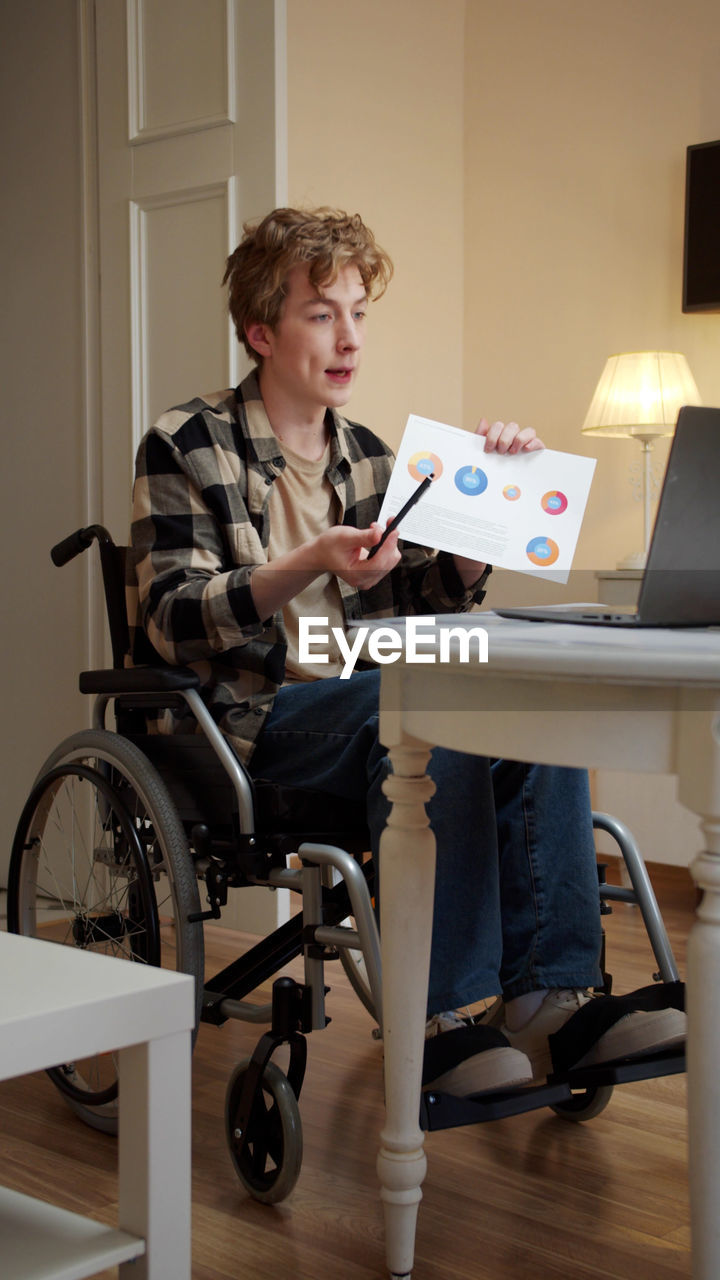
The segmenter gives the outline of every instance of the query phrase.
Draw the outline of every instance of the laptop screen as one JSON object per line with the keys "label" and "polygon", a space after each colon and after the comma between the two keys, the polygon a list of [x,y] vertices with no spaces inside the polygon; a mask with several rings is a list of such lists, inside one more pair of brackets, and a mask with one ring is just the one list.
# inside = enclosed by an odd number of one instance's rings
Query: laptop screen
{"label": "laptop screen", "polygon": [[671,447],[638,604],[638,613],[645,624],[671,625],[720,623],[720,409],[691,406],[681,409]]}

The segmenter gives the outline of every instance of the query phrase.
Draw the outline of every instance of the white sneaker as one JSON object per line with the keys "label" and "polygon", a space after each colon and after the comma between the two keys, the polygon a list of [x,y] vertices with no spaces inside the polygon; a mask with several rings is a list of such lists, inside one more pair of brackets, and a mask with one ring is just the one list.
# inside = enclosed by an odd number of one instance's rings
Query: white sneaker
{"label": "white sneaker", "polygon": [[[622,1017],[598,1038],[595,1044],[572,1065],[578,1067],[599,1065],[623,1058],[638,1056],[679,1046],[685,1039],[687,1026],[685,1013],[673,1008],[654,1010],[633,1010]],[[551,1051],[548,1038],[563,1027],[576,1012],[593,999],[585,989],[559,989],[548,992],[540,1007],[524,1026],[512,1033],[503,1025],[502,1030],[509,1045],[528,1055],[535,1080],[545,1079],[553,1070]]]}
{"label": "white sneaker", "polygon": [[479,1093],[504,1091],[530,1084],[532,1080],[531,1065],[525,1053],[510,1047],[504,1034],[496,1029],[466,1021],[456,1012],[445,1012],[433,1016],[426,1025],[426,1040],[422,1081],[424,1090],[436,1090],[459,1096],[468,1096]]}
{"label": "white sneaker", "polygon": [[509,1044],[519,1049],[527,1055],[531,1062],[533,1077],[536,1081],[545,1079],[552,1072],[552,1060],[548,1037],[559,1029],[591,998],[585,989],[556,989],[548,992],[539,1008],[524,1026],[511,1033],[504,1024],[502,1030]]}

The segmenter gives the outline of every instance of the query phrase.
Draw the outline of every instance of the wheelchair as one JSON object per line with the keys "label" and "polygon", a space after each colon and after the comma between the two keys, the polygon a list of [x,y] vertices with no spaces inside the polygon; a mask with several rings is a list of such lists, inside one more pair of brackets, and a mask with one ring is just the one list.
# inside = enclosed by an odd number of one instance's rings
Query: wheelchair
{"label": "wheelchair", "polygon": [[[255,1199],[272,1204],[284,1199],[294,1188],[302,1162],[302,1131],[298,1104],[306,1066],[306,1035],[327,1025],[325,963],[339,958],[354,990],[382,1030],[382,999],[379,937],[373,905],[374,875],[365,815],[343,799],[251,778],[204,706],[194,671],[163,665],[148,645],[148,665],[125,667],[130,641],[125,599],[126,553],[100,524],[75,531],[51,550],[52,561],[61,567],[96,542],[100,554],[113,668],[80,673],[80,691],[94,698],[92,728],[75,733],[57,746],[41,769],[22,812],[12,847],[8,891],[8,929],[187,973],[195,978],[197,1020],[220,1025],[232,1018],[268,1025],[251,1056],[235,1067],[226,1091],[225,1129],[231,1159],[240,1182]],[[427,1129],[480,1122],[546,1105],[571,1121],[590,1119],[607,1105],[615,1083],[684,1070],[684,1054],[678,1050],[640,1062],[568,1074],[567,1079],[508,1093],[461,1099],[439,1094],[423,1094],[420,1123]],[[206,982],[204,970],[203,922],[220,918],[230,890],[250,885],[289,889],[300,895],[301,910]],[[632,888],[607,885],[599,869],[601,909],[608,913],[614,900],[638,905],[658,967],[655,981],[679,985],[677,968],[642,857],[627,827],[608,815],[593,814],[594,825],[612,835],[624,860]],[[117,1131],[118,1081],[112,1054],[53,1067],[48,1074],[76,1114],[89,1125],[111,1134]],[[147,732],[146,713],[183,705],[196,718],[196,733],[168,735]],[[303,983],[284,975],[274,979],[270,1004],[247,999],[297,957],[303,957]],[[289,1047],[289,1064],[283,1073],[271,1058],[280,1045]],[[114,702],[115,729],[106,728],[107,708]]]}

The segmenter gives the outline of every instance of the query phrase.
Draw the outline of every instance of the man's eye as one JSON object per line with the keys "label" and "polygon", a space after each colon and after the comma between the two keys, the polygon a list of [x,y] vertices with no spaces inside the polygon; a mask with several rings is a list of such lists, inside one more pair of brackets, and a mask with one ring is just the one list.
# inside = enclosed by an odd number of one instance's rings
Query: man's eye
{"label": "man's eye", "polygon": [[363,320],[367,314],[365,310],[362,310],[355,313],[354,318],[357,320]]}
{"label": "man's eye", "polygon": [[322,321],[331,319],[330,313],[317,313],[311,316],[312,320]]}

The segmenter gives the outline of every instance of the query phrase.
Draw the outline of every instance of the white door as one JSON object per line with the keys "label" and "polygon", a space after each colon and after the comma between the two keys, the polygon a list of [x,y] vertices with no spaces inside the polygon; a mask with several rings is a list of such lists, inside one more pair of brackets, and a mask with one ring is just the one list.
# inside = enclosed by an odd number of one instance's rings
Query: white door
{"label": "white door", "polygon": [[285,175],[284,50],[284,4],[274,0],[95,0],[100,303],[99,311],[100,411],[102,426],[102,518],[118,540],[126,538],[133,459],[139,439],[161,411],[199,393],[232,385],[243,372],[239,347],[230,331],[221,283],[225,259],[240,237],[242,223],[284,202]]}
{"label": "white door", "polygon": [[[93,0],[87,0],[83,15],[94,38],[98,225],[96,240],[99,280],[97,352],[99,425],[96,515],[118,542],[127,541],[134,456],[141,436],[163,410],[205,392],[234,385],[245,371],[245,357],[231,330],[221,283],[227,254],[238,244],[244,220],[260,216],[286,199],[285,40],[285,0]],[[285,895],[252,889],[255,904],[246,904],[255,928],[270,927],[286,910]],[[223,921],[242,928],[243,915],[226,912]]]}

